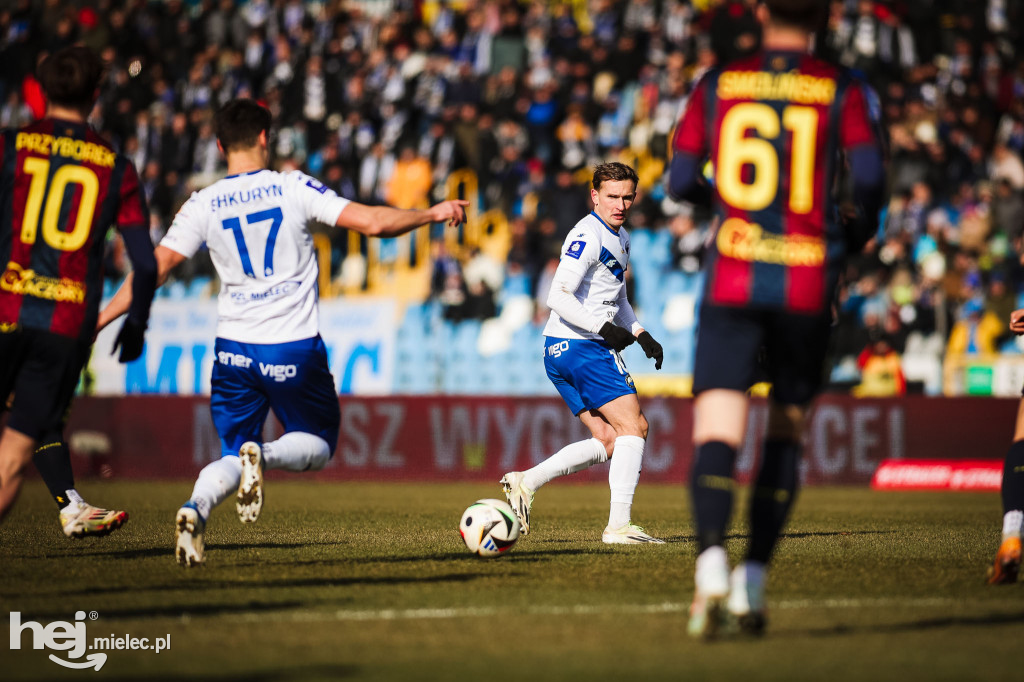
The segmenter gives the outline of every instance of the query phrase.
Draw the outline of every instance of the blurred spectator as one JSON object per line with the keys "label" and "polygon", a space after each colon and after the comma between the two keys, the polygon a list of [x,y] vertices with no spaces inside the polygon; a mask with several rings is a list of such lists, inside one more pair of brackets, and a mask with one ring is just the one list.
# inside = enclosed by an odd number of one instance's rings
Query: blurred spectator
{"label": "blurred spectator", "polygon": [[460,263],[449,251],[444,239],[436,239],[431,242],[431,256],[433,264],[433,269],[431,277],[431,296],[440,303],[443,317],[448,320],[457,321],[463,319],[465,313],[466,289]]}
{"label": "blurred spectator", "polygon": [[986,311],[984,303],[979,296],[968,300],[961,307],[956,324],[953,327],[947,347],[947,357],[989,355],[995,353],[997,348],[997,340],[1003,333],[1006,322],[998,318],[990,311]]}
{"label": "blurred spectator", "polygon": [[467,290],[465,317],[472,319],[486,319],[497,315],[496,300],[497,293],[501,290],[504,280],[504,265],[475,247],[470,250],[469,257],[463,269],[463,275]]}
{"label": "blurred spectator", "polygon": [[[1024,230],[1024,193],[1014,190],[1009,179],[1004,177],[996,181],[994,194],[991,206],[991,216],[993,230],[1004,234],[1012,241],[1017,241]],[[1021,252],[1018,246],[1017,251]]]}
{"label": "blurred spectator", "polygon": [[994,148],[992,154],[992,168],[989,177],[994,181],[1007,180],[1013,189],[1018,192],[1024,191],[1024,165],[1018,155],[1003,144],[997,144]]}
{"label": "blurred spectator", "polygon": [[672,236],[671,249],[671,261],[673,266],[682,272],[689,274],[696,274],[700,269],[703,260],[706,236],[704,231],[698,228],[694,220],[692,212],[688,211],[674,217],[669,224],[669,231]]}
{"label": "blurred spectator", "polygon": [[433,183],[432,170],[429,162],[426,158],[417,155],[416,150],[410,146],[402,147],[401,152],[388,181],[385,196],[386,202],[394,207],[406,209],[415,208],[423,208],[429,205],[429,192]]}
{"label": "blurred spectator", "polygon": [[887,335],[883,333],[874,332],[866,346],[857,358],[857,364],[861,374],[861,382],[851,390],[856,397],[885,397],[900,396],[906,394],[906,380],[903,373],[900,356],[893,348]]}

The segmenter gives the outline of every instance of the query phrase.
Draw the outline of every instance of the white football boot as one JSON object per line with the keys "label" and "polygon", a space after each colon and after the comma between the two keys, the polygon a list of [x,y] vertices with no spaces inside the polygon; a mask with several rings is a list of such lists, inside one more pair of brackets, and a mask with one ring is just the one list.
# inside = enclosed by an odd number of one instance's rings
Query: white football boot
{"label": "white football boot", "polygon": [[716,636],[724,622],[726,600],[729,594],[729,574],[728,557],[723,547],[715,545],[706,549],[697,557],[695,576],[695,594],[690,610],[690,618],[687,631],[692,637],[711,639]]}
{"label": "white football boot", "polygon": [[728,611],[744,634],[761,635],[766,624],[765,611],[764,592],[766,577],[764,564],[757,562],[745,562],[738,565],[733,571],[730,577],[730,590],[727,605]]}
{"label": "white football boot", "polygon": [[203,537],[205,524],[197,510],[189,503],[179,509],[175,521],[176,531],[175,529],[176,547],[175,552],[177,563],[184,567],[194,567],[204,563],[204,541]]}
{"label": "white football boot", "polygon": [[264,502],[263,483],[262,451],[259,444],[251,441],[243,444],[238,452],[241,463],[241,477],[236,499],[236,510],[241,523],[252,523],[258,520]]}
{"label": "white football boot", "polygon": [[522,483],[524,475],[522,472],[509,472],[503,476],[500,482],[509,503],[520,522],[520,535],[528,535],[530,530],[530,512],[535,494],[535,492],[526,487]]}
{"label": "white football boot", "polygon": [[59,518],[64,533],[67,537],[78,538],[89,536],[104,536],[121,527],[128,519],[127,513],[120,510],[109,510],[96,507],[87,503],[78,504],[73,502],[60,511]]}
{"label": "white football boot", "polygon": [[615,529],[608,527],[605,528],[602,535],[602,542],[606,544],[665,544],[665,541],[654,537],[650,535],[641,527],[633,523],[629,523],[619,528]]}

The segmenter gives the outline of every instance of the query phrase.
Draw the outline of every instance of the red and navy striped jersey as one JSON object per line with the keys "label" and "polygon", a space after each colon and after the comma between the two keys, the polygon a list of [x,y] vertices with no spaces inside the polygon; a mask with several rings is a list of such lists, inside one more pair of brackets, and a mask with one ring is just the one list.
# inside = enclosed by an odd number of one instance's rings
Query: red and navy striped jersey
{"label": "red and navy striped jersey", "polygon": [[4,265],[0,281],[0,325],[10,328],[18,325],[89,341],[93,335],[101,297],[104,245],[109,226],[116,225],[119,230],[148,230],[149,213],[135,168],[127,158],[118,154],[88,124],[45,118],[21,129],[0,131],[0,264]]}
{"label": "red and navy striped jersey", "polygon": [[804,53],[764,51],[708,72],[696,86],[674,136],[673,151],[710,159],[718,232],[709,255],[705,295],[711,303],[730,306],[746,306],[809,314],[827,311],[846,246],[834,193],[837,172],[842,162],[840,151],[880,143],[872,112],[873,93],[849,70]]}

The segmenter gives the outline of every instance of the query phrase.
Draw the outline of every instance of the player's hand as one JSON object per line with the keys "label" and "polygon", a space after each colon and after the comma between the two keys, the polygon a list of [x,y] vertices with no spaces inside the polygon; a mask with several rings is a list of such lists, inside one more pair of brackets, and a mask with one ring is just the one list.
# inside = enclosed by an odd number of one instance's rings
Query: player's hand
{"label": "player's hand", "polygon": [[136,322],[127,317],[115,341],[112,351],[112,355],[117,353],[119,347],[120,353],[118,359],[120,363],[127,363],[135,360],[141,356],[144,344],[144,336],[147,324]]}
{"label": "player's hand", "polygon": [[432,222],[447,222],[451,226],[457,226],[462,223],[466,222],[465,207],[469,207],[469,201],[465,200],[448,200],[435,205],[430,209],[433,214]]}
{"label": "player's hand", "polygon": [[655,369],[660,370],[662,365],[664,356],[663,347],[646,330],[637,336],[637,340],[644,351],[647,357],[655,359]]}
{"label": "player's hand", "polygon": [[611,322],[605,322],[598,332],[607,343],[618,353],[634,342],[635,338],[629,331]]}
{"label": "player's hand", "polygon": [[1011,331],[1017,335],[1021,335],[1024,334],[1024,309],[1019,309],[1012,312],[1010,316],[1010,323],[1009,327]]}

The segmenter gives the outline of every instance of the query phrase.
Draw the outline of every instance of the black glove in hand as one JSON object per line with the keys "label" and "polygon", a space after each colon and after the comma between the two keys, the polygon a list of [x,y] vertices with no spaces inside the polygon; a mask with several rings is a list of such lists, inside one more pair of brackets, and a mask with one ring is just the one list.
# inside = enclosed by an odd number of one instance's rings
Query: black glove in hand
{"label": "black glove in hand", "polygon": [[605,322],[598,332],[603,338],[616,352],[620,352],[626,347],[633,343],[635,338],[629,331],[611,322]]}
{"label": "black glove in hand", "polygon": [[664,355],[663,348],[647,331],[644,331],[636,338],[648,358],[655,358],[655,369],[660,371],[662,364]]}
{"label": "black glove in hand", "polygon": [[120,349],[119,362],[126,363],[136,360],[142,354],[146,324],[133,321],[127,317],[115,341],[112,351],[112,355]]}

